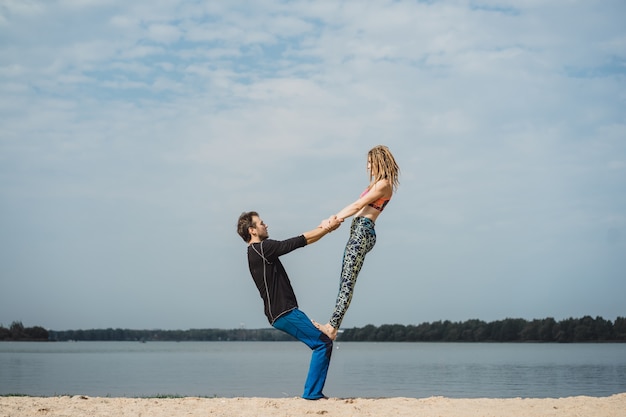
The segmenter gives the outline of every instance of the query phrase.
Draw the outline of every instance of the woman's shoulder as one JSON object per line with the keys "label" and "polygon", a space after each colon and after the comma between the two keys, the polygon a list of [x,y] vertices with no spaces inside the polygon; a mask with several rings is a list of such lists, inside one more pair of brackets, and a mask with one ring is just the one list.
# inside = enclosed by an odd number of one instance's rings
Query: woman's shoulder
{"label": "woman's shoulder", "polygon": [[378,180],[373,184],[371,188],[375,188],[379,190],[383,189],[391,189],[392,185],[391,181],[387,178],[383,178]]}

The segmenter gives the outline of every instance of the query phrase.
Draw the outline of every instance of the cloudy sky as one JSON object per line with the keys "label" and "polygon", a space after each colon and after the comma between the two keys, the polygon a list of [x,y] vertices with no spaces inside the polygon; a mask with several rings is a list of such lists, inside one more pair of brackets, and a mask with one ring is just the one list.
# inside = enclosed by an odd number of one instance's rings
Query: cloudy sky
{"label": "cloudy sky", "polygon": [[[624,0],[277,1],[65,0],[0,0],[0,325],[17,321],[56,330],[117,327],[143,329],[267,327],[260,298],[247,271],[246,246],[234,229],[240,212],[258,210],[275,239],[289,238],[318,226],[319,221],[356,199],[367,183],[366,153],[374,145],[387,144],[401,167],[400,188],[377,223],[378,243],[367,259],[343,327],[448,320],[601,316],[611,320],[626,315],[626,30]],[[283,257],[303,311],[321,322],[329,319],[337,290],[341,257],[348,231],[347,224],[321,241]]]}

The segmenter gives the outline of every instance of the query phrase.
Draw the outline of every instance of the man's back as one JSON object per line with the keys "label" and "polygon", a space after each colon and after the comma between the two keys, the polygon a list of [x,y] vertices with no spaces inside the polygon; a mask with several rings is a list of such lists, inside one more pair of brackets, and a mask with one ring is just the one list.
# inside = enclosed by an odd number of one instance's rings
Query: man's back
{"label": "man's back", "polygon": [[250,272],[264,304],[264,313],[272,325],[275,320],[284,314],[298,307],[298,303],[287,273],[280,261],[279,257],[306,245],[306,239],[301,235],[296,237],[282,241],[266,239],[258,243],[251,243],[248,247],[248,261]]}

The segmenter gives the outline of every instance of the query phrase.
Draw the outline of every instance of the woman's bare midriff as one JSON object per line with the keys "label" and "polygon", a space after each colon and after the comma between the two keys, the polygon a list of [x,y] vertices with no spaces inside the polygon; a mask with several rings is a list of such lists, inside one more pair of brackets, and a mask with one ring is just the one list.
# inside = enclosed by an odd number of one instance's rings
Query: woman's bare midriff
{"label": "woman's bare midriff", "polygon": [[368,218],[374,222],[376,222],[376,220],[380,214],[381,212],[374,208],[370,206],[365,206],[354,215],[354,217],[364,217]]}

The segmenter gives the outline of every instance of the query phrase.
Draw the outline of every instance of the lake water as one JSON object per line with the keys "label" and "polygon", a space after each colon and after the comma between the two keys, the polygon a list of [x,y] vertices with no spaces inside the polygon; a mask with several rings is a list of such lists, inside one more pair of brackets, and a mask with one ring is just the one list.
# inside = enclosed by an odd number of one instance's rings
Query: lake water
{"label": "lake water", "polygon": [[[298,342],[58,342],[54,343],[0,342],[0,394],[24,394],[36,396],[72,395],[136,397],[162,395],[237,397],[300,397],[310,357],[310,349]],[[327,395],[335,397],[406,397],[421,398],[435,396],[462,398],[562,397],[584,395],[601,397],[626,392],[626,344],[531,344],[383,343],[337,342],[335,347],[325,391]]]}

